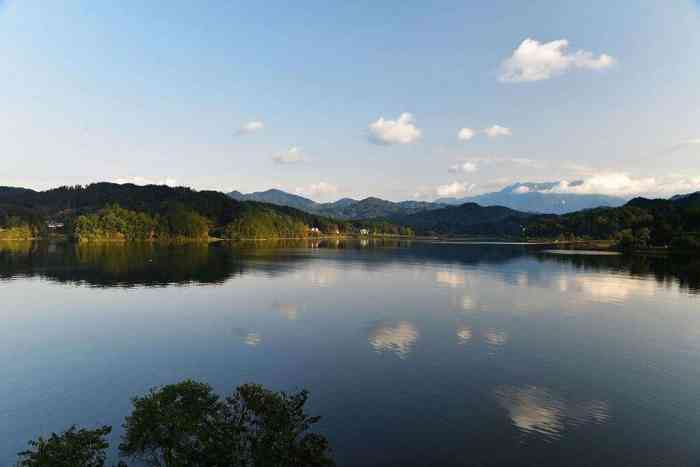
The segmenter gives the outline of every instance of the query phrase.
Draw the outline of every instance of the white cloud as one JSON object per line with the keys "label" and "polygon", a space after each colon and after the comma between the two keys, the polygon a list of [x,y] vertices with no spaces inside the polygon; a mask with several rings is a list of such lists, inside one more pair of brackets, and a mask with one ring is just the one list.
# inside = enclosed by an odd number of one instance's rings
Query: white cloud
{"label": "white cloud", "polygon": [[511,136],[512,132],[510,128],[505,127],[498,125],[494,125],[484,129],[484,133],[490,138],[494,138],[502,136]]}
{"label": "white cloud", "polygon": [[273,156],[272,158],[274,162],[281,165],[301,163],[306,161],[306,157],[304,155],[298,147],[291,147],[285,152],[279,153]]}
{"label": "white cloud", "polygon": [[264,128],[264,122],[258,120],[254,120],[248,122],[244,124],[237,130],[236,135],[242,135],[251,134],[260,131]]}
{"label": "white cloud", "polygon": [[465,194],[473,189],[475,185],[464,182],[458,182],[456,181],[449,184],[442,185],[437,187],[436,190],[437,195],[441,197],[451,197],[460,196]]}
{"label": "white cloud", "polygon": [[321,197],[336,194],[338,190],[337,186],[323,181],[304,187],[300,187],[296,189],[296,193],[304,195],[314,197]]}
{"label": "white cloud", "polygon": [[604,194],[624,196],[628,196],[653,191],[656,186],[656,181],[653,177],[643,178],[633,178],[623,173],[605,173],[596,175],[576,183],[571,183],[567,181],[562,181],[550,191],[558,193],[597,194]]}
{"label": "white cloud", "polygon": [[603,194],[627,197],[632,196],[667,196],[692,192],[700,190],[700,176],[686,176],[644,177],[633,177],[624,173],[610,172],[595,174],[576,182],[562,181],[549,192],[562,193],[593,194]]}
{"label": "white cloud", "polygon": [[502,62],[499,80],[503,82],[527,82],[545,80],[564,73],[573,68],[596,70],[608,68],[615,64],[615,59],[609,55],[603,54],[596,56],[590,51],[580,50],[569,54],[567,50],[569,45],[568,41],[564,39],[543,43],[527,37],[518,47],[509,58]]}
{"label": "white cloud", "polygon": [[451,167],[447,170],[451,173],[472,173],[477,171],[477,165],[472,162],[467,161],[461,163],[450,166]]}
{"label": "white cloud", "polygon": [[163,179],[154,179],[146,177],[138,176],[133,176],[131,177],[125,177],[114,179],[113,182],[119,184],[127,184],[142,185],[165,185],[173,187],[178,186],[177,180],[173,178],[167,177]]}
{"label": "white cloud", "polygon": [[397,120],[386,120],[382,117],[369,125],[370,140],[375,143],[387,145],[394,144],[407,144],[415,142],[421,135],[421,130],[414,125],[414,120],[412,114],[408,113],[402,113]]}
{"label": "white cloud", "polygon": [[473,138],[476,134],[475,130],[466,127],[459,130],[458,135],[458,139],[462,141],[467,141]]}

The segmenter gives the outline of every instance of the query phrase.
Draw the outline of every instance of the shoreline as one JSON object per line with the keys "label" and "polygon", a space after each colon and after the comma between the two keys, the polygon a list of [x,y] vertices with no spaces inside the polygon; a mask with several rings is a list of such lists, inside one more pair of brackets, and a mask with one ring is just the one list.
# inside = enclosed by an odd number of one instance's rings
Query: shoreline
{"label": "shoreline", "polygon": [[144,240],[109,239],[73,240],[61,235],[53,235],[49,237],[15,238],[0,238],[0,244],[6,243],[29,242],[48,242],[73,243],[77,245],[94,244],[160,244],[164,245],[226,243],[247,243],[281,241],[303,241],[348,240],[354,241],[369,240],[384,240],[411,241],[441,245],[501,245],[512,246],[557,247],[563,250],[615,252],[623,254],[637,254],[661,256],[680,255],[700,256],[697,251],[679,250],[673,250],[669,248],[655,247],[625,251],[615,248],[615,242],[611,240],[580,240],[532,239],[528,240],[502,239],[483,237],[472,237],[409,236],[393,235],[325,235],[310,237],[289,237],[230,239],[215,237],[209,237],[205,239],[196,239],[192,238],[165,240],[154,239]]}

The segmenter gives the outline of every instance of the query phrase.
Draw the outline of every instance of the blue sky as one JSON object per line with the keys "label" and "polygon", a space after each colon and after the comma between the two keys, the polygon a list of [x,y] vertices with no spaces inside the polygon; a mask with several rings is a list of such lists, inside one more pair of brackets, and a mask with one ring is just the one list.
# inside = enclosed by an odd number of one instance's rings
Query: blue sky
{"label": "blue sky", "polygon": [[138,2],[13,0],[0,3],[0,83],[4,100],[0,116],[0,184],[40,188],[105,180],[174,183],[205,189],[252,191],[276,187],[322,200],[375,195],[391,199],[427,199],[492,191],[515,181],[585,180],[584,186],[561,185],[558,190],[659,195],[700,190],[700,54],[700,7],[694,1],[567,1],[421,2],[229,2]]}

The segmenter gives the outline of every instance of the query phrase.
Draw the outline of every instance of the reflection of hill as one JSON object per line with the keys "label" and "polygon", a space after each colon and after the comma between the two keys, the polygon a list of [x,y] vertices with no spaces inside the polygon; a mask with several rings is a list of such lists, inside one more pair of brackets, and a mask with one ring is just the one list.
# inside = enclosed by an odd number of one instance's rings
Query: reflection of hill
{"label": "reflection of hill", "polygon": [[10,247],[6,244],[0,245],[0,277],[5,278],[21,275],[42,277],[59,282],[75,282],[101,287],[161,286],[169,284],[204,283],[220,283],[230,276],[241,272],[230,254],[215,254],[208,244],[191,244],[172,246],[145,243],[124,245],[118,244],[25,243],[22,247]]}
{"label": "reflection of hill", "polygon": [[[0,279],[22,276],[36,276],[57,282],[78,283],[99,287],[163,286],[171,284],[217,284],[237,275],[256,273],[272,276],[293,272],[313,261],[338,261],[370,271],[379,271],[399,265],[446,266],[446,270],[437,272],[436,280],[447,286],[460,287],[465,279],[451,268],[492,264],[501,266],[490,271],[500,275],[503,281],[516,281],[524,278],[533,283],[550,281],[554,279],[544,268],[539,268],[531,261],[516,261],[534,255],[538,261],[571,265],[582,271],[615,271],[635,277],[653,277],[660,283],[678,282],[680,286],[694,293],[700,293],[700,258],[681,257],[557,255],[537,252],[533,247],[518,245],[471,245],[437,244],[416,241],[382,240],[355,241],[330,239],[317,241],[273,241],[232,244],[194,244],[168,245],[145,243],[123,244],[85,244],[13,242],[0,242]],[[314,266],[312,279],[318,286],[333,283]]]}
{"label": "reflection of hill", "polygon": [[573,255],[544,253],[537,256],[540,261],[572,265],[577,269],[584,272],[589,271],[617,271],[634,277],[645,278],[653,278],[660,284],[666,284],[677,281],[680,287],[692,293],[700,293],[700,257],[666,255],[660,256],[638,255],[627,256],[619,255]]}

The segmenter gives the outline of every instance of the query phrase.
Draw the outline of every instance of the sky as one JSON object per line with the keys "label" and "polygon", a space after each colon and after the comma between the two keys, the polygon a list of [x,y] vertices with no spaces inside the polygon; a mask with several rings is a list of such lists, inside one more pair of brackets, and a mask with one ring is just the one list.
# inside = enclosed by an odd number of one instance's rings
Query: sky
{"label": "sky", "polygon": [[412,1],[298,2],[42,0],[0,0],[0,184],[39,189],[104,181],[182,185],[200,189],[249,192],[277,188],[322,201],[373,196],[397,200],[477,195],[516,182],[562,181],[553,191],[658,196],[700,191],[700,3],[693,0],[643,1]]}

